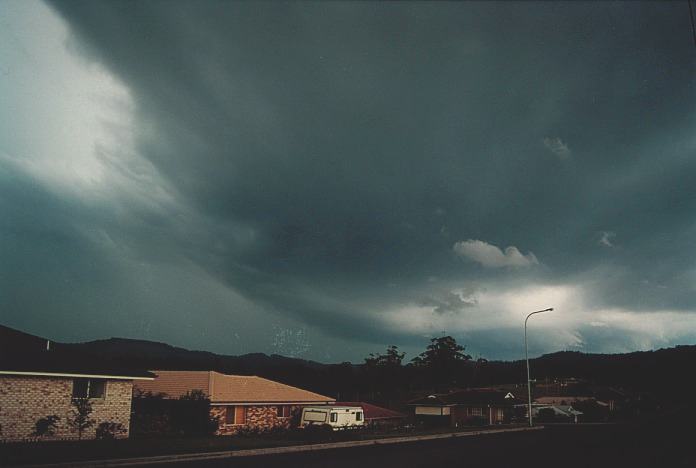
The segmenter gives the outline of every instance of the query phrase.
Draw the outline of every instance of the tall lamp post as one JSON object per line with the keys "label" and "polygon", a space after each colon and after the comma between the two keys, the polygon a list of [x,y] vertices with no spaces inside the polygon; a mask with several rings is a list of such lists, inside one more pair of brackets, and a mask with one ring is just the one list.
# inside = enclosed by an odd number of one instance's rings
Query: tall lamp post
{"label": "tall lamp post", "polygon": [[533,426],[532,411],[531,385],[530,372],[528,353],[527,336],[527,322],[531,316],[537,314],[545,312],[549,312],[555,310],[552,308],[547,308],[547,309],[536,311],[529,314],[527,316],[524,323],[525,354],[526,361],[527,377],[528,401],[528,405],[529,427]]}

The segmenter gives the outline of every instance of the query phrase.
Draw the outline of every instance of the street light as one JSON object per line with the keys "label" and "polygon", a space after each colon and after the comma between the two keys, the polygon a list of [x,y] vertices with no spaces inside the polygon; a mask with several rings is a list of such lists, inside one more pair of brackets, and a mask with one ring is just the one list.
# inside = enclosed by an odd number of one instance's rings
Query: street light
{"label": "street light", "polygon": [[524,323],[525,354],[526,361],[527,377],[528,399],[528,405],[529,427],[533,426],[532,415],[531,383],[528,353],[527,336],[527,321],[532,315],[541,313],[545,312],[549,312],[555,310],[552,308],[547,308],[547,309],[536,311],[529,314],[527,316]]}

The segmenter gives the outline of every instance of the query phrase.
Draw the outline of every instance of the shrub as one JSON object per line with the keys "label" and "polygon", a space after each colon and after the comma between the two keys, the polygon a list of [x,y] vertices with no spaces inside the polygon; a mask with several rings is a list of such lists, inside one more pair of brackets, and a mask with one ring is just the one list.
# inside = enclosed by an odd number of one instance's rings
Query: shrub
{"label": "shrub", "polygon": [[[281,426],[274,426],[264,431],[264,435],[273,438],[284,438],[282,439],[288,438],[293,430],[289,428]],[[297,433],[297,430],[293,431]]]}
{"label": "shrub", "polygon": [[61,419],[56,415],[51,415],[38,419],[35,423],[35,429],[31,435],[37,437],[51,436],[55,435],[55,431],[57,426],[57,422]]}
{"label": "shrub", "polygon": [[470,416],[465,419],[464,418],[463,425],[466,426],[476,426],[478,427],[487,425],[487,418],[486,418],[482,416]]}
{"label": "shrub", "polygon": [[150,392],[143,393],[135,393],[132,403],[131,428],[131,437],[135,437],[153,435],[162,435],[172,432],[170,421],[171,406],[177,401],[163,399],[163,394],[153,394]]}
{"label": "shrub", "polygon": [[535,418],[539,422],[553,422],[557,419],[555,411],[551,408],[540,408]]}
{"label": "shrub", "polygon": [[121,435],[126,434],[126,430],[121,423],[109,422],[103,422],[98,425],[96,432],[96,439],[114,439]]}
{"label": "shrub", "polygon": [[90,401],[85,398],[77,398],[72,400],[72,404],[74,407],[68,420],[68,424],[74,432],[78,432],[78,438],[81,439],[84,431],[94,425],[94,421],[90,417],[93,410]]}
{"label": "shrub", "polygon": [[245,426],[238,429],[235,433],[236,436],[245,438],[246,437],[254,438],[264,434],[264,432],[261,428]]}
{"label": "shrub", "polygon": [[176,433],[184,435],[211,435],[215,433],[219,426],[218,419],[210,415],[210,401],[203,391],[199,390],[193,390],[180,397],[171,408],[170,422],[172,430]]}
{"label": "shrub", "polygon": [[334,432],[332,427],[327,424],[313,424],[305,427],[304,431],[306,439],[310,441],[315,441],[319,442],[332,440],[334,436]]}
{"label": "shrub", "polygon": [[133,405],[131,427],[131,436],[136,437],[155,435],[163,435],[204,436],[214,434],[218,428],[218,419],[210,415],[210,402],[205,393],[199,390],[194,390],[176,399],[165,399],[162,394],[142,393],[136,394],[133,400]]}

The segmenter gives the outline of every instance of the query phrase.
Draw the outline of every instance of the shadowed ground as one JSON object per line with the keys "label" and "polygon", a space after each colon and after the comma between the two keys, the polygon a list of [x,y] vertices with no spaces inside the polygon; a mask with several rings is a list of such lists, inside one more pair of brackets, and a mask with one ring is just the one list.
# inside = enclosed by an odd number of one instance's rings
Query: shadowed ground
{"label": "shadowed ground", "polygon": [[667,424],[657,421],[638,425],[557,426],[538,432],[505,434],[448,440],[314,452],[235,459],[173,464],[178,467],[286,467],[290,466],[346,468],[351,467],[419,467],[427,468],[465,466],[470,467],[560,467],[564,468],[611,467],[696,467],[696,453],[688,424]]}

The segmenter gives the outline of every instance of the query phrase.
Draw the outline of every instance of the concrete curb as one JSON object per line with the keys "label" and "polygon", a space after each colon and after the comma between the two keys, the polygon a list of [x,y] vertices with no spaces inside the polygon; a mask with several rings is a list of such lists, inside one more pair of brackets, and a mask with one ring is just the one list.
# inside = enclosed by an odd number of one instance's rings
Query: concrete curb
{"label": "concrete curb", "polygon": [[169,455],[121,459],[109,459],[105,460],[32,465],[12,465],[17,468],[66,468],[79,467],[83,468],[92,467],[99,468],[132,466],[148,464],[171,463],[230,458],[281,454],[323,450],[393,444],[474,436],[493,434],[539,430],[544,429],[544,425],[534,427],[525,427],[483,430],[430,435],[397,437],[365,440],[303,445],[299,445],[253,449]]}

